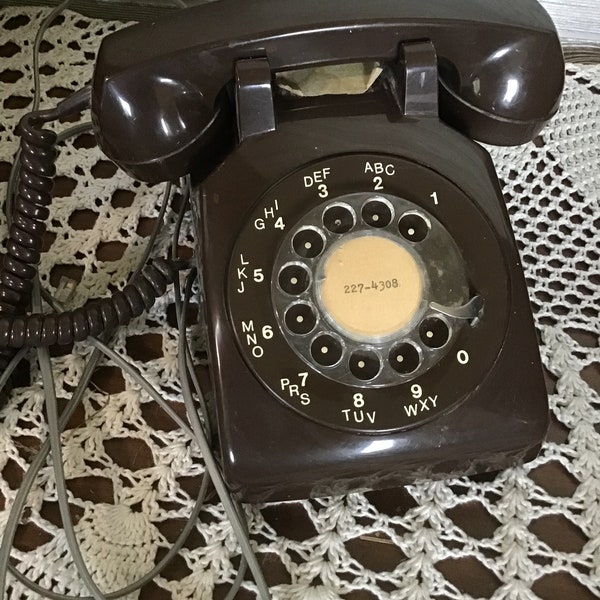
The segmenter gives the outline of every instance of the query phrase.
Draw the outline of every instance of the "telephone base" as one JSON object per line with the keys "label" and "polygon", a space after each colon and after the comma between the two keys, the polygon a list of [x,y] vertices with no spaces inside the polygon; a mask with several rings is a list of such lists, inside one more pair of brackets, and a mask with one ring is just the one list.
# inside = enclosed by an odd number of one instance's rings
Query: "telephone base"
{"label": "telephone base", "polygon": [[[276,131],[247,138],[195,191],[194,208],[200,215],[198,256],[204,282],[207,324],[223,472],[232,492],[244,501],[261,502],[318,496],[403,485],[419,478],[495,471],[535,456],[548,427],[548,406],[533,323],[519,257],[491,160],[484,149],[432,117],[398,119],[390,114],[341,114],[310,120],[310,108],[279,121]],[[450,279],[467,277],[446,315],[433,312],[434,301],[419,303],[410,322],[390,337],[360,338],[336,321],[339,310],[321,299],[323,265],[345,239],[354,240],[375,235],[407,249],[423,273],[422,295],[446,294],[452,285],[439,285],[436,273],[462,257],[464,263]],[[416,370],[408,373],[389,364],[398,340],[417,348]],[[311,339],[339,338],[341,349],[335,365],[311,353]],[[425,236],[450,236],[457,250],[440,252],[436,242],[429,250],[417,233],[425,222]],[[370,381],[352,366],[363,351],[379,360]],[[433,317],[446,326],[440,349],[426,337],[438,334],[422,326]],[[308,332],[287,320],[290,309],[301,305],[302,326],[309,319]],[[472,306],[480,295],[483,310],[469,321],[458,318]],[[385,213],[360,213],[374,196]],[[392,294],[394,277],[387,278],[378,294]],[[417,214],[418,218],[403,228],[403,217]],[[335,209],[338,219],[329,219],[328,209]],[[361,316],[357,325],[369,327]]]}

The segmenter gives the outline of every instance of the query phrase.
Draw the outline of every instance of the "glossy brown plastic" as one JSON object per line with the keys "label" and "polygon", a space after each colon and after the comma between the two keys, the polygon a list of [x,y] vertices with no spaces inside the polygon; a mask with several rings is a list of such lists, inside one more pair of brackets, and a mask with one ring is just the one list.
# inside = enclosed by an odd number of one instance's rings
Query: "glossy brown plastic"
{"label": "glossy brown plastic", "polygon": [[[233,151],[197,191],[194,208],[201,213],[202,234],[198,249],[203,271],[213,381],[218,411],[221,452],[225,476],[233,492],[246,501],[284,500],[405,484],[419,477],[433,477],[456,473],[467,474],[500,469],[536,455],[548,425],[548,408],[534,329],[519,258],[491,160],[483,149],[431,116],[406,118],[382,95],[372,94],[351,102],[347,98],[300,101],[292,109],[279,107],[277,131],[250,137]],[[498,308],[503,315],[487,312],[488,324],[501,340],[493,366],[482,375],[481,381],[450,410],[419,426],[402,430],[368,434],[327,427],[292,410],[266,389],[249,368],[235,339],[227,300],[228,272],[233,247],[253,205],[274,183],[302,166],[331,157],[357,153],[397,156],[429,168],[459,187],[483,214],[497,234],[507,274],[508,304]],[[458,212],[444,224],[463,238],[476,235]],[[349,182],[357,180],[355,171],[346,173]],[[436,368],[426,376],[436,377]]]}
{"label": "glossy brown plastic", "polygon": [[[487,152],[466,137],[498,144],[517,144],[532,138],[556,110],[565,77],[561,50],[553,24],[536,0],[432,0],[256,1],[224,0],[183,11],[158,23],[144,24],[107,36],[100,50],[93,83],[92,115],[99,144],[109,157],[134,176],[150,181],[172,179],[190,171],[196,183],[194,203],[200,225],[197,256],[202,275],[223,472],[232,491],[245,501],[280,500],[404,484],[418,477],[496,470],[535,455],[547,429],[548,409],[532,318],[519,258],[492,164]],[[422,206],[444,225],[462,251],[469,281],[482,282],[478,275],[487,270],[486,281],[497,272],[503,293],[494,295],[489,286],[474,290],[486,303],[478,331],[490,332],[480,345],[485,362],[472,351],[470,368],[478,368],[476,382],[462,390],[461,371],[451,372],[447,394],[453,396],[446,409],[414,426],[385,427],[368,432],[326,424],[289,406],[265,381],[283,376],[274,363],[265,362],[262,376],[252,366],[246,347],[239,343],[240,321],[234,322],[229,282],[234,248],[248,224],[248,217],[269,190],[310,165],[351,156],[389,157],[411,167],[390,193]],[[293,100],[272,94],[272,75],[280,70],[366,60],[383,62],[388,68],[373,91],[362,96]],[[462,204],[426,205],[422,172],[460,192]],[[374,190],[355,168],[338,168],[336,195]],[[291,208],[286,221],[291,227],[319,198],[284,195]],[[445,357],[418,380],[440,382],[457,362],[455,349],[452,366]],[[483,230],[498,250],[488,255],[483,250]],[[485,227],[474,230],[468,216],[473,213]],[[399,400],[407,386],[397,385]],[[271,305],[258,306],[264,316]],[[323,376],[323,389],[332,389]]]}
{"label": "glossy brown plastic", "polygon": [[347,0],[337,2],[282,0],[259,0],[248,4],[235,0],[221,0],[185,10],[154,23],[141,24],[107,36],[101,44],[93,80],[92,117],[100,148],[116,163],[137,178],[152,182],[176,178],[198,167],[210,171],[232,145],[231,117],[223,90],[234,78],[234,63],[241,59],[266,57],[273,72],[302,67],[367,60],[395,64],[400,42],[428,39],[433,42],[439,58],[440,114],[445,121],[471,138],[495,144],[518,144],[532,138],[556,111],[565,76],[561,47],[550,18],[536,0],[506,0],[497,3],[486,0]]}

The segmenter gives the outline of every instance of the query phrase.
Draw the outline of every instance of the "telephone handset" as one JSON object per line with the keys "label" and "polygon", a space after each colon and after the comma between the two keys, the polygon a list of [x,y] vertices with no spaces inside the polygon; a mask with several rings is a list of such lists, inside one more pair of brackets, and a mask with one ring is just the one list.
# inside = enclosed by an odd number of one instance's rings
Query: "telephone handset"
{"label": "telephone handset", "polygon": [[[172,179],[190,171],[195,182],[194,206],[198,221],[198,257],[202,274],[212,376],[224,473],[233,491],[246,500],[282,499],[401,484],[420,476],[495,470],[535,455],[546,432],[548,407],[526,287],[498,182],[489,155],[469,138],[496,144],[518,144],[533,138],[556,110],[565,76],[561,48],[549,17],[535,0],[493,2],[482,0],[433,1],[255,2],[224,0],[183,11],[158,23],[138,25],[106,37],[100,49],[92,89],[92,116],[103,152],[132,175],[148,181]],[[276,91],[274,76],[283,70],[375,60],[384,67],[384,75],[363,95],[295,99]]]}
{"label": "telephone handset", "polygon": [[272,72],[322,65],[370,60],[393,64],[399,59],[399,44],[406,41],[431,40],[439,60],[438,76],[441,118],[473,139],[493,144],[519,144],[532,139],[557,109],[564,79],[562,51],[552,21],[537,1],[439,0],[346,0],[342,2],[257,0],[250,8],[238,0],[222,0],[183,11],[161,21],[138,25],[105,37],[100,48],[93,81],[92,112],[99,144],[105,153],[123,168],[144,181],[170,180],[209,164],[216,165],[232,125],[223,88],[234,78],[234,63],[244,59],[267,58]]}

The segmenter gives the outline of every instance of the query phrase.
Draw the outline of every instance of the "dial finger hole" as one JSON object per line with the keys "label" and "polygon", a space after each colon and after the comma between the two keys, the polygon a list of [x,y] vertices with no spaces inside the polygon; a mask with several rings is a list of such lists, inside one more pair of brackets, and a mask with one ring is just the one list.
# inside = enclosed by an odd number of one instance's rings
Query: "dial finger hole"
{"label": "dial finger hole", "polygon": [[423,320],[419,327],[419,334],[423,343],[430,348],[436,349],[440,348],[446,344],[450,336],[450,331],[448,326],[442,319],[431,317]]}
{"label": "dial finger hole", "polygon": [[297,303],[288,308],[285,314],[285,323],[288,330],[294,334],[303,335],[308,333],[314,329],[317,321],[315,312],[309,304],[305,303]]}
{"label": "dial finger hole", "polygon": [[400,234],[409,241],[414,242],[420,242],[425,239],[429,232],[431,227],[429,221],[422,215],[418,213],[405,213],[399,221],[398,226]]}
{"label": "dial finger hole", "polygon": [[390,204],[383,199],[374,199],[366,202],[363,206],[361,213],[362,218],[365,223],[372,227],[380,228],[385,227],[390,223],[393,217],[393,210]]}
{"label": "dial finger hole", "polygon": [[380,370],[381,366],[378,355],[374,352],[366,350],[359,350],[352,354],[349,360],[349,366],[350,370],[355,377],[364,381],[370,380],[376,377]]}
{"label": "dial finger hole", "polygon": [[418,368],[420,361],[420,355],[418,350],[412,343],[404,342],[393,347],[389,354],[389,364],[394,370],[400,374],[407,375],[414,372]]}
{"label": "dial finger hole", "polygon": [[323,234],[315,228],[307,227],[298,231],[294,236],[292,242],[293,248],[297,255],[303,258],[315,258],[322,252],[325,242]]}
{"label": "dial finger hole", "polygon": [[288,264],[282,268],[279,274],[278,281],[280,288],[285,292],[291,295],[298,295],[307,290],[310,284],[310,274],[308,270],[304,265],[296,264]]}
{"label": "dial finger hole", "polygon": [[323,366],[332,366],[339,362],[343,353],[343,347],[340,341],[328,334],[322,334],[313,340],[310,351],[313,359],[319,364]]}
{"label": "dial finger hole", "polygon": [[353,210],[347,205],[343,204],[331,205],[324,211],[322,219],[324,227],[331,232],[339,234],[346,233],[355,226],[355,216]]}

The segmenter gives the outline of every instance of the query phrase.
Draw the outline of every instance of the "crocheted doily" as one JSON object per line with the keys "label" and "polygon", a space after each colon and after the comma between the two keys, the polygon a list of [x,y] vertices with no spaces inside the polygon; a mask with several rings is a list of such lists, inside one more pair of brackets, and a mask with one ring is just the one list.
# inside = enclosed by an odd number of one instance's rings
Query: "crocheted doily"
{"label": "crocheted doily", "polygon": [[[517,148],[491,148],[522,254],[546,369],[553,418],[549,438],[535,462],[491,476],[421,483],[391,492],[376,492],[266,506],[245,506],[251,537],[276,599],[469,599],[600,598],[600,398],[591,383],[597,378],[599,317],[600,66],[570,66],[561,112],[535,141]],[[150,569],[165,553],[189,514],[204,470],[196,446],[166,418],[134,381],[106,361],[98,370],[86,398],[62,437],[70,504],[83,554],[99,587],[107,592],[122,587]],[[123,282],[140,255],[157,213],[162,188],[135,183],[99,154],[91,135],[84,134],[65,144],[60,154],[55,198],[40,272],[43,282],[54,290],[64,275],[81,281],[70,301],[75,306]],[[222,598],[233,581],[240,558],[238,545],[219,503],[205,505],[194,532],[171,566],[134,598]],[[28,576],[60,593],[87,595],[69,554],[58,514],[55,484],[49,462],[38,476],[15,541],[14,560]],[[18,7],[0,12],[0,103],[0,191],[3,195],[17,141],[14,127],[32,102],[31,53],[35,34],[47,9]],[[94,57],[101,37],[121,26],[67,12],[48,31],[41,53],[42,106],[50,106],[89,81]],[[36,363],[31,359],[31,380],[13,390],[0,423],[0,532],[24,472],[46,434],[42,387]],[[177,410],[182,412],[172,296],[160,300],[150,314],[117,333],[112,347],[131,358]],[[63,405],[76,384],[91,347],[80,343],[73,354],[55,356],[53,363],[59,400]],[[9,599],[39,597],[11,579]],[[190,223],[186,220],[181,244],[190,256],[193,243]],[[249,576],[238,597],[255,597]],[[200,326],[191,327],[200,344]],[[0,236],[5,237],[5,223],[0,220]]]}

